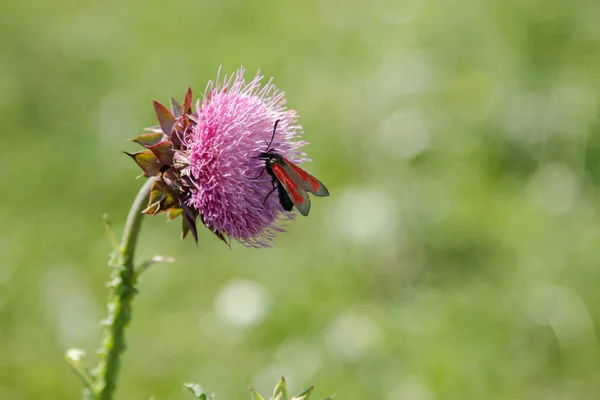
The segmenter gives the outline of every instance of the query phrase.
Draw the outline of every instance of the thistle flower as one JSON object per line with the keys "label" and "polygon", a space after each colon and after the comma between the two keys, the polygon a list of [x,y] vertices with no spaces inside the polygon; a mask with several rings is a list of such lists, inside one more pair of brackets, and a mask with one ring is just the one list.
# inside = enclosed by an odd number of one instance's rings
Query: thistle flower
{"label": "thistle flower", "polygon": [[209,83],[202,100],[198,100],[192,110],[192,92],[189,88],[182,105],[171,99],[171,111],[155,100],[154,106],[160,125],[147,129],[150,133],[131,139],[147,149],[130,155],[142,169],[145,176],[158,177],[152,189],[148,207],[144,212],[148,214],[167,213],[170,220],[183,215],[183,238],[190,231],[197,242],[196,222],[198,218],[226,244],[232,238],[248,246],[269,248],[276,233],[281,231],[280,222],[294,218],[292,214],[283,212],[276,196],[268,196],[273,186],[269,175],[262,173],[266,165],[255,157],[265,150],[271,138],[275,121],[280,119],[271,149],[297,163],[305,161],[298,149],[307,143],[296,140],[302,133],[302,127],[298,125],[296,112],[285,108],[284,93],[277,90],[270,80],[261,87],[262,76],[258,74],[248,83],[244,78],[244,70],[240,69],[234,74]]}
{"label": "thistle flower", "polygon": [[[288,394],[287,385],[285,379],[281,377],[274,390],[273,394],[270,398],[270,400],[309,400],[314,388],[313,386],[290,398],[289,399]],[[253,389],[251,389],[251,396],[252,400],[265,400],[260,394]],[[332,400],[334,396],[332,396],[324,400]]]}
{"label": "thistle flower", "polygon": [[[288,394],[287,384],[283,376],[276,385],[272,396],[268,400],[310,400],[314,387],[312,386],[290,398]],[[185,383],[184,387],[188,389],[197,399],[204,400],[209,400],[214,398],[214,395],[208,395],[199,384],[193,383]],[[252,388],[250,390],[252,400],[265,400],[257,391]],[[334,396],[332,396],[324,400],[332,400]]]}

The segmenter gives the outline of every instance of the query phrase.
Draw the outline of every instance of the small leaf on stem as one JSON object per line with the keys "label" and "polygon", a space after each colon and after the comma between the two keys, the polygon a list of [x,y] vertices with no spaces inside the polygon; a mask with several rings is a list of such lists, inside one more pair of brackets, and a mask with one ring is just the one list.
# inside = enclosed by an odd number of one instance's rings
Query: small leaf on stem
{"label": "small leaf on stem", "polygon": [[212,395],[207,395],[203,390],[199,384],[193,383],[185,383],[184,386],[186,388],[191,392],[193,393],[196,398],[203,400],[209,400],[215,397]]}
{"label": "small leaf on stem", "polygon": [[86,368],[82,364],[82,360],[86,353],[84,350],[77,348],[69,348],[65,353],[65,358],[70,367],[79,378],[89,394],[94,393],[92,385],[93,379]]}
{"label": "small leaf on stem", "polygon": [[145,261],[135,268],[136,277],[138,277],[146,270],[152,265],[156,263],[173,263],[176,261],[174,257],[158,255],[154,255],[151,259]]}
{"label": "small leaf on stem", "polygon": [[107,213],[105,213],[104,215],[103,213],[103,218],[105,225],[105,229],[108,237],[115,251],[119,251],[120,248],[117,240],[112,229],[112,226],[109,217]]}

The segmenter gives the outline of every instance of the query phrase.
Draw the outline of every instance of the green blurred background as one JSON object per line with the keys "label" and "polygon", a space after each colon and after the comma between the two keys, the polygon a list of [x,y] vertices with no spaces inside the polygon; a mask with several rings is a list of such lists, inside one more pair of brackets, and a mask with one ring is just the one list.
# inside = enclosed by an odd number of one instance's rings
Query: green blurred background
{"label": "green blurred background", "polygon": [[428,400],[443,399],[595,399],[600,397],[600,364],[597,333],[600,322],[600,125],[598,120],[600,79],[600,3],[595,0],[492,0],[476,1],[406,0],[274,2],[208,1],[7,1],[0,4],[0,187],[0,399],[79,399],[82,386],[64,362],[64,351],[72,346],[86,349],[91,364],[100,341],[98,322],[104,317],[110,246],[100,216],[108,211],[118,233],[140,183],[137,166],[120,151],[138,149],[127,140],[155,121],[150,99],[181,98],[190,84],[198,95],[222,64],[224,73],[245,65],[249,78],[259,69],[287,93],[289,106],[299,111],[313,162],[306,167],[328,185],[332,197],[314,200],[310,218],[299,217],[271,250],[254,250],[235,244],[232,252],[204,229],[197,244],[179,240],[179,223],[166,224],[166,217],[147,218],[139,247],[139,260],[158,253],[177,257],[175,264],[153,266],[144,276],[134,307],[117,399],[189,399],[181,383],[195,381],[222,399],[247,399],[249,385],[267,393],[283,374],[294,391],[314,383],[321,398],[336,392],[338,399]]}

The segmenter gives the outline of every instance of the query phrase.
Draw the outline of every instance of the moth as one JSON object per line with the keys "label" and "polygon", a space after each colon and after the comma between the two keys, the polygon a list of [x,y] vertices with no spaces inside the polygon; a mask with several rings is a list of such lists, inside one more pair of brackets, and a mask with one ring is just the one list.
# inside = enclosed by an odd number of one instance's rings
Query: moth
{"label": "moth", "polygon": [[265,151],[260,153],[257,158],[261,160],[265,161],[265,168],[267,172],[272,178],[274,187],[265,199],[265,201],[277,189],[280,204],[285,211],[290,211],[295,207],[304,217],[309,214],[311,204],[308,193],[321,197],[329,196],[329,192],[323,183],[295,164],[275,151],[271,146],[275,137],[277,126],[280,120],[276,120],[274,127],[272,137]]}

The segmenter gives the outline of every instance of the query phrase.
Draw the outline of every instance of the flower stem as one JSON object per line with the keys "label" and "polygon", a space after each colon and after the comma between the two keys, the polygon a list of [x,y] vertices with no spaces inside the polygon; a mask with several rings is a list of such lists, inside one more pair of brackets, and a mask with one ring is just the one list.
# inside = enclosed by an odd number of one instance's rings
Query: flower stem
{"label": "flower stem", "polygon": [[134,254],[143,216],[142,211],[146,206],[154,178],[149,178],[139,191],[130,209],[124,229],[121,244],[115,251],[109,264],[113,269],[109,284],[110,292],[107,305],[108,315],[103,323],[104,327],[102,344],[99,350],[100,361],[94,373],[93,393],[85,393],[87,398],[102,400],[109,400],[113,398],[119,370],[120,356],[126,348],[124,334],[131,319],[131,304],[136,291],[136,276],[134,268]]}

